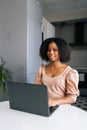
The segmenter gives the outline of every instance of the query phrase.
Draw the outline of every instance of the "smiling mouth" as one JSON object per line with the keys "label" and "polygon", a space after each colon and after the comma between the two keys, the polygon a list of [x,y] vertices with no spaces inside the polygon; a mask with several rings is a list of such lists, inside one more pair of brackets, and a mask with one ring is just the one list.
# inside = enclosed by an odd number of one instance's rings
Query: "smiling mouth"
{"label": "smiling mouth", "polygon": [[56,57],[50,57],[49,55],[49,59],[54,59]]}

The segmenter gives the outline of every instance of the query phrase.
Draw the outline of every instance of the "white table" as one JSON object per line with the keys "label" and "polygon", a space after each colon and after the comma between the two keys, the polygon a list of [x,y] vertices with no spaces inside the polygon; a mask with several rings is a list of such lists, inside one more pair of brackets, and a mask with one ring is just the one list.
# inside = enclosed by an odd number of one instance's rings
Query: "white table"
{"label": "white table", "polygon": [[63,105],[59,106],[57,110],[49,117],[46,117],[33,114],[28,113],[15,110],[9,108],[9,102],[7,101],[3,102],[0,102],[0,130],[87,130],[87,112],[80,109],[71,105]]}

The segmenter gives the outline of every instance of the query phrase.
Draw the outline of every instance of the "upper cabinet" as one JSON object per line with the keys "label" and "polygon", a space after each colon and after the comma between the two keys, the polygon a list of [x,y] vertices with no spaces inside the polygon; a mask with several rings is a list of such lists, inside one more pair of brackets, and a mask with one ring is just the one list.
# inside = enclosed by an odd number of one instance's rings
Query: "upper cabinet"
{"label": "upper cabinet", "polygon": [[66,21],[66,22],[61,23],[58,25],[56,25],[56,36],[59,36],[63,38],[69,43],[74,46],[82,46],[87,45],[87,21],[79,21],[75,22],[77,21],[70,22]]}

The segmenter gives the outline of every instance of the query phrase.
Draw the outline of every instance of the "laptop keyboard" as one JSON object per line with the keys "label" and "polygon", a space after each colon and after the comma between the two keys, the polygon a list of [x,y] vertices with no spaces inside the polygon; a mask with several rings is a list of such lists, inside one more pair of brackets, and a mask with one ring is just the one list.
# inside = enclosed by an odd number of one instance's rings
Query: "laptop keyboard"
{"label": "laptop keyboard", "polygon": [[50,111],[50,113],[51,113],[57,109],[58,107],[58,105],[56,106],[49,107]]}

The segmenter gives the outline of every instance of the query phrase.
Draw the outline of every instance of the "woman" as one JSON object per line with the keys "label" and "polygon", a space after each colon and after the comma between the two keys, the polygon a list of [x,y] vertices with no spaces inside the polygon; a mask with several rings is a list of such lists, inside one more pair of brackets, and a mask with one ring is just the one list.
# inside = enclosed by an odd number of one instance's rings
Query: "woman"
{"label": "woman", "polygon": [[41,44],[40,51],[40,56],[42,59],[43,60],[47,61],[47,65],[41,65],[36,75],[35,80],[35,84],[37,84],[46,85],[48,89],[49,106],[54,106],[64,104],[71,104],[76,102],[77,96],[79,96],[78,84],[79,80],[79,76],[77,70],[76,70],[72,68],[66,64],[63,62],[65,62],[69,61],[70,57],[70,49],[68,44],[64,39],[60,38],[48,38]]}

